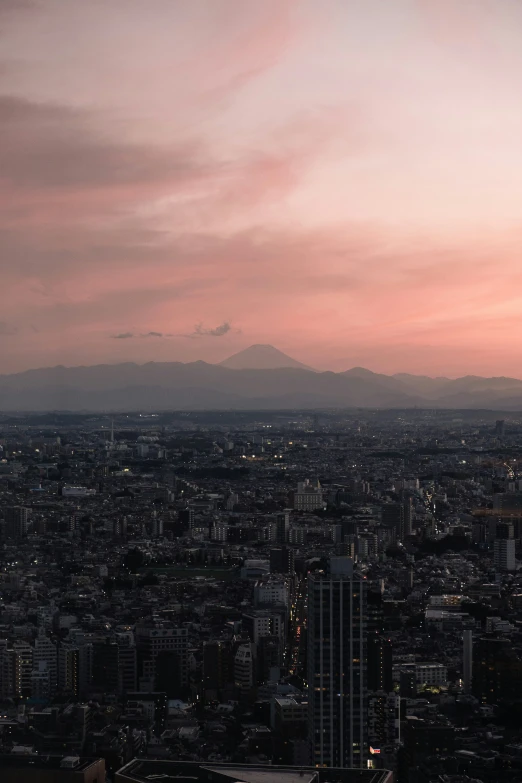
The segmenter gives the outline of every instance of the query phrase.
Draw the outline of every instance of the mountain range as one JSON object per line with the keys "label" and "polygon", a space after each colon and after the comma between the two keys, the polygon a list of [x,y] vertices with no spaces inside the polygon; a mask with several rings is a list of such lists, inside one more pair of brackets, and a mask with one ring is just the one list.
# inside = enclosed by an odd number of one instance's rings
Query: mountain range
{"label": "mountain range", "polygon": [[340,373],[316,371],[287,356],[272,346],[255,345],[218,364],[209,364],[204,361],[106,365],[42,368],[0,377],[0,411],[33,411],[62,410],[81,411],[247,409],[378,408],[413,408],[522,410],[522,380],[504,377],[485,378],[471,375],[455,379],[412,375],[401,373],[389,376],[358,367]]}

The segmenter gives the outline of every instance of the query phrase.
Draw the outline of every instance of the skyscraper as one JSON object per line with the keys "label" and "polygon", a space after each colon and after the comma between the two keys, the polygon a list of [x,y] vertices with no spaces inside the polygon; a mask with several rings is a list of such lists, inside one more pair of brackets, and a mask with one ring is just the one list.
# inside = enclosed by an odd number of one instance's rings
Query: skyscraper
{"label": "skyscraper", "polygon": [[504,699],[517,698],[522,688],[522,663],[510,639],[490,636],[484,636],[477,641],[474,652],[472,690],[475,697],[483,704],[495,704]]}
{"label": "skyscraper", "polygon": [[392,644],[389,638],[376,633],[368,635],[368,653],[367,678],[368,690],[375,691],[383,691],[389,694],[393,689],[392,662]]}
{"label": "skyscraper", "polygon": [[6,537],[17,539],[27,536],[28,527],[29,509],[22,506],[13,506],[5,508],[4,515],[6,526]]}
{"label": "skyscraper", "polygon": [[309,698],[309,738],[312,763],[322,766],[345,767],[363,767],[366,763],[367,749],[366,622],[366,581],[353,572],[353,563],[349,558],[337,557],[330,560],[327,574],[315,573],[308,577],[308,676]]}
{"label": "skyscraper", "polygon": [[394,528],[398,540],[402,541],[412,534],[413,524],[413,498],[409,495],[401,494],[403,495],[400,501],[386,504],[382,508],[382,522],[387,527]]}
{"label": "skyscraper", "polygon": [[463,683],[465,692],[468,693],[471,691],[473,668],[473,632],[470,630],[463,630]]}
{"label": "skyscraper", "polygon": [[270,556],[270,573],[274,573],[291,574],[295,573],[295,568],[294,551],[285,546],[278,548],[270,549],[269,558]]}
{"label": "skyscraper", "polygon": [[503,571],[514,571],[516,567],[515,552],[515,540],[511,538],[512,539],[498,539],[494,541],[494,564],[496,570]]}
{"label": "skyscraper", "polygon": [[413,523],[413,500],[411,496],[405,495],[402,499],[401,503],[400,518],[400,526],[399,535],[401,541],[412,535]]}

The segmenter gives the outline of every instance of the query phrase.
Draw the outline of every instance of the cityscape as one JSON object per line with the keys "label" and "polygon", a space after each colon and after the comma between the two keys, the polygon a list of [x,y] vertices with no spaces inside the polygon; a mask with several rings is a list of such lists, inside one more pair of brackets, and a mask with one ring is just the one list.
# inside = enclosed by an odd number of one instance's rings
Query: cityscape
{"label": "cityscape", "polygon": [[522,200],[522,0],[0,0],[0,783],[522,783],[522,383],[520,219]]}
{"label": "cityscape", "polygon": [[255,781],[262,770],[280,780],[296,775],[343,782],[520,781],[522,774],[522,578],[519,549],[522,532],[522,418],[467,411],[315,411],[130,413],[113,415],[60,413],[3,415],[0,425],[1,580],[0,585],[0,733],[2,780],[143,780],[180,778]]}

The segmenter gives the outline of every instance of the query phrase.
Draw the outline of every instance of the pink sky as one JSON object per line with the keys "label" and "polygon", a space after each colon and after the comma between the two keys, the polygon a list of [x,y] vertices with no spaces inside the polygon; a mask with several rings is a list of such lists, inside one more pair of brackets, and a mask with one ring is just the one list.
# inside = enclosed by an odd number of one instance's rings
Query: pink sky
{"label": "pink sky", "polygon": [[0,131],[1,373],[48,365],[130,361],[219,360],[253,343],[271,343],[308,365],[335,370],[360,364],[376,371],[458,375],[467,373],[521,376],[522,235],[522,46],[522,4],[517,0],[193,0],[0,0]]}

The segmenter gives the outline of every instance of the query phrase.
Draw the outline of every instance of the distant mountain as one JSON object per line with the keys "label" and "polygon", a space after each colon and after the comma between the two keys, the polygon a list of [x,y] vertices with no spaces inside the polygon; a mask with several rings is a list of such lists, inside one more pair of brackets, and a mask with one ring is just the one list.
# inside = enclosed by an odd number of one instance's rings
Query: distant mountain
{"label": "distant mountain", "polygon": [[289,368],[310,370],[313,369],[297,361],[280,351],[272,345],[266,344],[255,344],[237,353],[220,363],[220,366],[235,370],[250,369],[272,369]]}
{"label": "distant mountain", "polygon": [[351,378],[360,378],[389,390],[398,394],[404,394],[417,396],[417,392],[413,389],[411,385],[403,383],[396,377],[373,372],[361,367],[355,367],[341,373],[344,377]]}
{"label": "distant mountain", "polygon": [[404,373],[401,373],[390,376],[404,385],[410,392],[424,396],[429,399],[437,397],[442,391],[446,385],[452,382],[450,379],[443,377],[418,376]]}
{"label": "distant mountain", "polygon": [[[404,374],[388,376],[357,367],[342,373],[311,371],[270,346],[253,346],[219,366],[199,361],[186,364],[182,362],[108,365],[44,368],[0,377],[0,411],[36,411],[57,410],[86,411],[161,410],[214,410],[346,408],[487,408],[495,410],[522,410],[522,380],[507,378],[482,378],[470,376],[454,380]],[[290,366],[262,368],[236,368],[246,358],[245,360],[293,362]]]}

